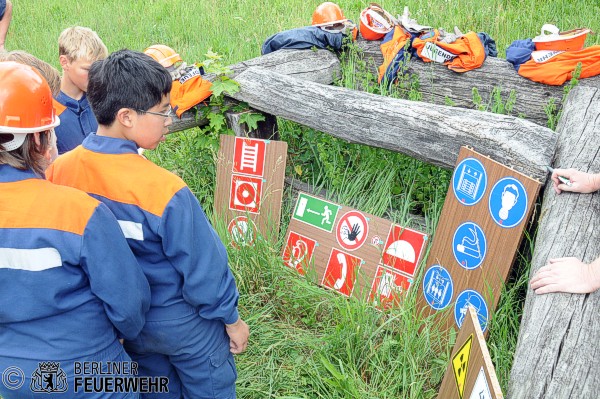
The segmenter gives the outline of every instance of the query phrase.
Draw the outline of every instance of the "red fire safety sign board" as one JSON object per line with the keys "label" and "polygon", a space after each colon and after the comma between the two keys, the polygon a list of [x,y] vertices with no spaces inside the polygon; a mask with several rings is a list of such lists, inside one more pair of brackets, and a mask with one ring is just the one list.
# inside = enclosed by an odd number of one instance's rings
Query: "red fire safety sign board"
{"label": "red fire safety sign board", "polygon": [[383,263],[387,266],[412,276],[415,274],[416,268],[419,262],[427,239],[426,235],[417,231],[397,225],[392,225],[385,244],[383,255]]}
{"label": "red fire safety sign board", "polygon": [[230,201],[229,206],[231,210],[246,211],[252,213],[259,213],[261,200],[262,186],[262,178],[258,178],[233,174],[231,182]]}
{"label": "red fire safety sign board", "polygon": [[306,270],[311,264],[312,257],[317,244],[315,240],[304,236],[290,230],[287,240],[283,255],[283,260],[285,265],[291,268],[295,268],[301,275],[305,274]]}
{"label": "red fire safety sign board", "polygon": [[237,137],[236,136],[235,141],[233,173],[238,174],[244,174],[256,176],[263,176],[265,161],[266,144],[265,140]]}

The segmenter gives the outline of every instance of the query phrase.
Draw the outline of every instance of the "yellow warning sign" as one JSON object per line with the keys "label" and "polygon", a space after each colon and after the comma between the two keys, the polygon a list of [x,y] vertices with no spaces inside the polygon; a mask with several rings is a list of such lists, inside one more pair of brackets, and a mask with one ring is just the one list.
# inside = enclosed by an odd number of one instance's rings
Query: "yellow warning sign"
{"label": "yellow warning sign", "polygon": [[460,399],[462,399],[464,392],[467,373],[468,369],[468,365],[472,342],[473,335],[472,333],[463,345],[455,355],[452,360],[452,364],[455,378]]}

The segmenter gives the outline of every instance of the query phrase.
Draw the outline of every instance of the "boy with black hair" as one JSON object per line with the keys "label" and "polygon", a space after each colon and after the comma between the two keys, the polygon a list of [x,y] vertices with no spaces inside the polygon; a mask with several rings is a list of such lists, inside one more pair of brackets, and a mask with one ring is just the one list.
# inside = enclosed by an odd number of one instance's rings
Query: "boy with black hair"
{"label": "boy with black hair", "polygon": [[47,177],[54,182],[79,188],[106,203],[117,217],[132,249],[149,281],[152,293],[151,307],[146,316],[146,325],[137,339],[125,342],[125,348],[144,374],[169,377],[169,395],[160,397],[187,398],[235,398],[235,382],[237,375],[232,354],[245,351],[249,334],[248,326],[239,317],[237,308],[238,294],[234,279],[228,266],[225,248],[211,226],[195,196],[180,178],[137,154],[138,148],[153,149],[164,139],[172,122],[169,101],[172,77],[165,68],[145,54],[128,50],[121,50],[92,65],[89,75],[88,97],[99,124],[98,132],[87,137],[81,146],[62,156],[48,169]]}

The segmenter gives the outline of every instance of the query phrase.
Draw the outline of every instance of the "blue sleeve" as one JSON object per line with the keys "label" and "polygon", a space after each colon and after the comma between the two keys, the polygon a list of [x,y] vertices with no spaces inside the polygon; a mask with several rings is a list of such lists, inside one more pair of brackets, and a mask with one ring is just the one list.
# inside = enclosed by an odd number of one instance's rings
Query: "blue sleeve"
{"label": "blue sleeve", "polygon": [[128,244],[116,219],[106,205],[99,204],[89,221],[82,237],[82,243],[81,264],[90,281],[91,290],[104,304],[105,312],[122,337],[129,339],[133,339],[138,335],[145,323],[145,314],[148,310],[150,305],[150,287]]}
{"label": "blue sleeve", "polygon": [[535,50],[535,45],[531,39],[526,39],[524,40],[517,40],[513,41],[506,51],[506,57],[507,61],[511,63],[514,67],[517,72],[519,71],[521,64],[527,62],[531,57],[532,52]]}
{"label": "blue sleeve", "polygon": [[309,26],[311,27],[304,27],[283,31],[275,34],[266,39],[262,46],[262,54],[265,55],[281,49],[310,49],[313,47],[324,49],[330,47],[336,50],[340,50],[342,46],[343,35],[339,33],[326,32],[318,27]]}
{"label": "blue sleeve", "polygon": [[233,275],[229,269],[226,250],[220,239],[210,224],[198,201],[188,187],[184,187],[174,195],[164,211],[158,232],[162,239],[163,250],[173,266],[183,277],[183,284],[182,293],[185,300],[199,310],[199,315],[206,319],[221,320],[227,324],[235,323],[238,318],[237,304],[239,296]]}

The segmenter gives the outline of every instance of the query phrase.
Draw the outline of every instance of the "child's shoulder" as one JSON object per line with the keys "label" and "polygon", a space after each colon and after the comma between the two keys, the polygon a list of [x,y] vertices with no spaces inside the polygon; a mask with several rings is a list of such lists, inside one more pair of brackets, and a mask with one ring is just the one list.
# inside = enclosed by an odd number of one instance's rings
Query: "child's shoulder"
{"label": "child's shoulder", "polygon": [[127,156],[129,164],[127,176],[121,176],[123,182],[135,192],[137,197],[141,202],[142,207],[154,214],[160,215],[172,199],[178,192],[187,187],[187,185],[180,177],[166,169],[159,166],[141,156],[132,154]]}

